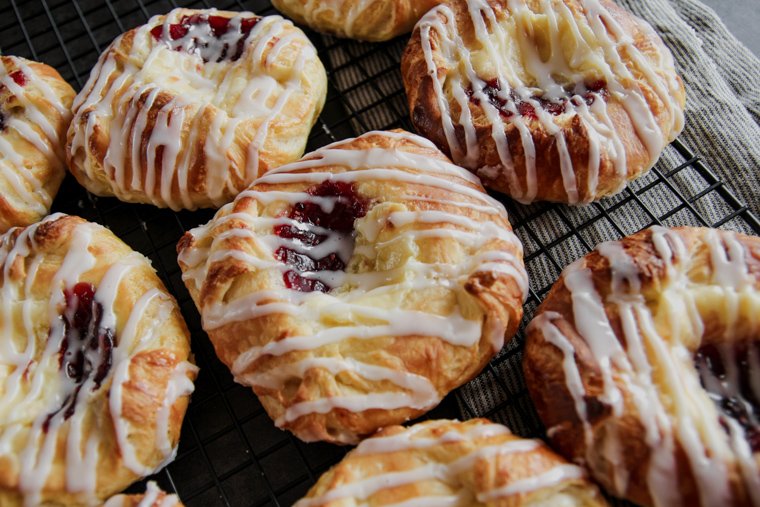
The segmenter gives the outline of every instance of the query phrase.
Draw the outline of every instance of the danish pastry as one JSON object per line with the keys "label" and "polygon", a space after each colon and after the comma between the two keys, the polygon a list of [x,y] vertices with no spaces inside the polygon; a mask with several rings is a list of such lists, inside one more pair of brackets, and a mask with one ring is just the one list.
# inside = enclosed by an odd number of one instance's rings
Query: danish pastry
{"label": "danish pastry", "polygon": [[317,150],[300,161],[269,172],[217,213],[213,221],[186,234],[177,246],[185,283],[198,307],[216,352],[241,384],[251,386],[276,424],[306,441],[356,442],[379,428],[415,417],[437,405],[445,394],[477,374],[518,328],[527,281],[520,242],[511,230],[504,207],[485,193],[476,177],[449,162],[431,143],[417,136],[399,131],[373,132]]}
{"label": "danish pastry", "polygon": [[4,331],[0,346],[0,505],[96,505],[142,476],[150,475],[173,458],[196,369],[189,361],[189,335],[176,303],[166,291],[145,257],[133,251],[106,229],[73,216],[56,214],[24,229],[13,228],[0,238],[0,325]]}
{"label": "danish pastry", "polygon": [[567,268],[544,302],[529,327],[523,362],[528,388],[555,448],[563,455],[587,466],[594,478],[615,495],[643,505],[760,505],[759,439],[760,361],[760,238],[710,229],[654,227],[619,241],[601,244],[590,254]]}
{"label": "danish pastry", "polygon": [[476,419],[465,422],[438,420],[421,423],[408,428],[393,426],[362,442],[339,463],[323,475],[305,498],[296,503],[294,507],[322,507],[346,505],[480,506],[568,506],[599,507],[607,505],[596,487],[586,479],[582,468],[568,463],[554,453],[542,441],[525,439],[512,435],[506,427],[483,419]]}
{"label": "danish pastry", "polygon": [[402,60],[402,71],[413,122],[418,131],[451,155],[454,162],[475,172],[489,188],[501,191],[521,202],[546,201],[585,203],[620,191],[626,183],[652,167],[664,148],[683,129],[684,87],[675,70],[672,55],[651,27],[609,0],[554,0],[550,1],[502,0],[450,0],[429,12],[416,27]]}
{"label": "danish pastry", "polygon": [[301,31],[279,16],[259,17],[253,14],[210,10],[175,9],[166,15],[152,18],[149,22],[118,37],[101,56],[88,81],[74,102],[74,118],[68,133],[68,161],[72,172],[81,184],[96,195],[113,195],[124,201],[148,203],[177,210],[219,206],[229,201],[261,174],[281,164],[294,161],[303,154],[309,132],[324,104],[326,93],[326,74],[313,46]]}
{"label": "danish pastry", "polygon": [[177,495],[164,493],[155,483],[151,481],[147,485],[146,492],[141,495],[130,495],[122,494],[111,497],[102,507],[184,507]]}
{"label": "danish pastry", "polygon": [[52,67],[36,62],[13,56],[0,56],[0,234],[12,227],[32,224],[48,214],[51,205],[65,174],[65,133],[71,119],[71,106],[75,93],[71,87]]}
{"label": "danish pastry", "polygon": [[420,17],[442,0],[273,0],[271,4],[282,13],[298,22],[318,31],[343,37],[369,41],[385,41],[406,33],[410,32]]}

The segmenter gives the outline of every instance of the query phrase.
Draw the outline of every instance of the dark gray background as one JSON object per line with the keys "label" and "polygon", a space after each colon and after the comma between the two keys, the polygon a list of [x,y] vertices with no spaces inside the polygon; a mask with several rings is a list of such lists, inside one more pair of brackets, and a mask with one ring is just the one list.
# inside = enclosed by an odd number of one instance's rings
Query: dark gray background
{"label": "dark gray background", "polygon": [[702,0],[708,5],[716,11],[726,24],[731,32],[759,57],[760,55],[760,0]]}

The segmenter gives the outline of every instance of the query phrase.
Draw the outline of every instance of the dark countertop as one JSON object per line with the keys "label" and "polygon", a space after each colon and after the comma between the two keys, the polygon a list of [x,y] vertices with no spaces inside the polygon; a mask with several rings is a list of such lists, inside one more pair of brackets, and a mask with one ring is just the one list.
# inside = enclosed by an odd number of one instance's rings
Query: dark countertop
{"label": "dark countertop", "polygon": [[702,0],[708,5],[715,10],[733,34],[758,56],[760,56],[760,0]]}

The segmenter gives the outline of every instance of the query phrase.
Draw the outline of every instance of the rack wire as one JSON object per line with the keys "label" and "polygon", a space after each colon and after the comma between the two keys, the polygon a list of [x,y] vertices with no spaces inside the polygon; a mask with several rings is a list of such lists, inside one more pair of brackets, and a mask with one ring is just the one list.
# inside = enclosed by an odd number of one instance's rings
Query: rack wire
{"label": "rack wire", "polygon": [[[88,193],[68,176],[54,204],[54,210],[77,215],[105,225],[135,249],[149,257],[169,290],[176,296],[191,331],[193,351],[201,371],[183,429],[177,459],[154,478],[164,489],[177,491],[187,506],[288,506],[304,495],[320,474],[344,455],[345,449],[325,444],[305,444],[276,428],[250,390],[234,383],[228,369],[218,361],[200,323],[200,318],[182,282],[174,247],[184,232],[211,219],[212,210],[176,213],[150,206],[122,203],[112,198],[99,198]],[[617,196],[583,207],[543,204],[524,206],[496,194],[508,209],[515,232],[523,242],[531,282],[523,325],[528,321],[564,266],[587,253],[601,241],[619,238],[651,225],[704,225],[760,234],[760,223],[697,155],[679,141],[669,146],[655,168]],[[115,36],[177,6],[245,10],[263,14],[276,13],[268,1],[102,0],[0,0],[0,12],[13,13],[0,21],[1,52],[39,60],[54,66],[77,89],[81,88],[98,56]],[[308,142],[308,152],[331,142],[376,129],[404,128],[411,131],[398,64],[405,40],[369,45],[308,32],[328,70],[329,86],[326,106]],[[478,377],[446,398],[428,417],[491,417],[525,436],[543,436],[543,429],[528,398],[520,367],[523,339],[522,330]],[[129,491],[143,490],[139,483]]]}

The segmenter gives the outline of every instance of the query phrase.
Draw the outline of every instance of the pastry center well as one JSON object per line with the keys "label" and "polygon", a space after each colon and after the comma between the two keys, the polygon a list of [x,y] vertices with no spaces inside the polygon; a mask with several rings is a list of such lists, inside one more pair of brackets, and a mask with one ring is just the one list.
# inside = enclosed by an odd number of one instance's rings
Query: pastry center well
{"label": "pastry center well", "polygon": [[705,344],[695,353],[694,360],[702,385],[721,412],[720,419],[721,425],[728,430],[727,417],[735,420],[744,431],[744,435],[753,452],[760,451],[760,344],[753,342]]}
{"label": "pastry center well", "polygon": [[277,236],[288,241],[277,248],[274,254],[275,258],[293,268],[283,274],[284,283],[288,288],[302,292],[328,292],[333,288],[325,277],[312,276],[321,272],[343,271],[353,252],[355,238],[354,221],[365,216],[368,210],[368,201],[360,196],[353,183],[327,181],[308,189],[307,193],[316,199],[295,203],[290,209],[287,216],[298,224],[279,225],[275,227],[274,232]]}
{"label": "pastry center well", "polygon": [[88,283],[77,283],[74,287],[64,290],[66,305],[62,314],[63,326],[63,338],[59,352],[59,364],[64,380],[64,400],[60,408],[49,414],[43,427],[46,431],[53,416],[62,412],[64,420],[70,418],[74,413],[80,392],[86,381],[91,380],[93,391],[99,388],[111,369],[114,343],[114,331],[102,326],[103,307],[95,298],[95,287]]}

